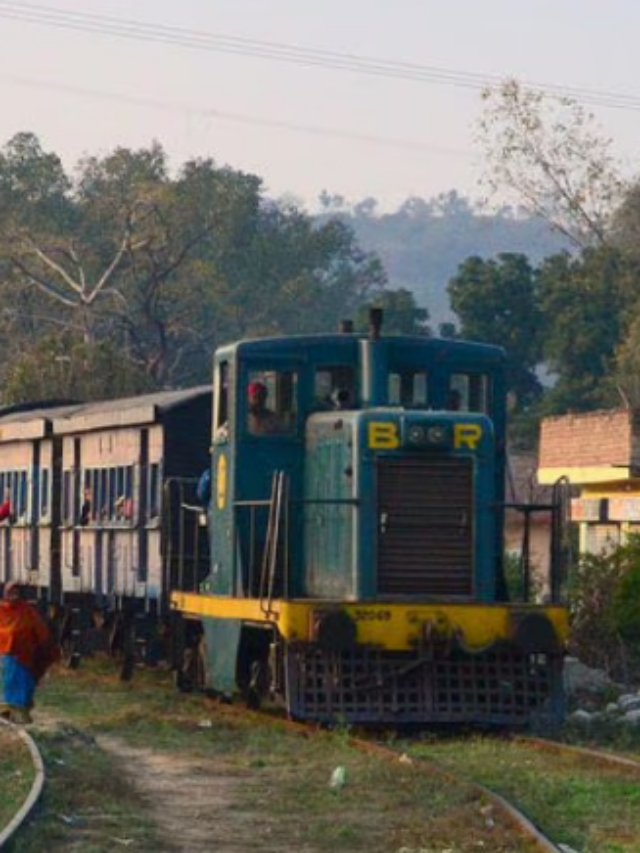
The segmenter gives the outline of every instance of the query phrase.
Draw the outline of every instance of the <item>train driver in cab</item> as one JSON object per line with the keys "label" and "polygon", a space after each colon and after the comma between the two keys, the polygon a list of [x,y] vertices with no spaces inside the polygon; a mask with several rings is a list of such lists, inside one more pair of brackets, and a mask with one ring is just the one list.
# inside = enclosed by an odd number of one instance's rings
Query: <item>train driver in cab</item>
{"label": "train driver in cab", "polygon": [[260,381],[251,381],[247,389],[248,419],[247,424],[248,432],[252,435],[269,435],[283,433],[283,424],[276,414],[267,406],[268,390],[264,382]]}

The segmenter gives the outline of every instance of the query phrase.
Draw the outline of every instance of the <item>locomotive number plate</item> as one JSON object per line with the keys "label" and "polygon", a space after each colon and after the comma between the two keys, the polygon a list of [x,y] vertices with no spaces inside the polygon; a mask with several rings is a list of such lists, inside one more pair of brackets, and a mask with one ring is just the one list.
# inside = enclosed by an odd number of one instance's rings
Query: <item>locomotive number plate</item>
{"label": "locomotive number plate", "polygon": [[388,610],[372,609],[359,608],[354,610],[353,615],[356,621],[389,621],[392,617],[392,613]]}

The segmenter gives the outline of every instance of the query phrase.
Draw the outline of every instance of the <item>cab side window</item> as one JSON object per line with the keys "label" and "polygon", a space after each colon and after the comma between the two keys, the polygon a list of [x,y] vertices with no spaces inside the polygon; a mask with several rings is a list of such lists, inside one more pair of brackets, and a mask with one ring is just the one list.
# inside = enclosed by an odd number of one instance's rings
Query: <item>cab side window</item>
{"label": "cab side window", "polygon": [[402,406],[406,408],[427,408],[429,404],[428,376],[426,371],[422,370],[403,369],[403,370],[389,372],[388,383],[388,405]]}
{"label": "cab side window", "polygon": [[314,378],[314,401],[317,407],[323,409],[349,409],[355,407],[355,379],[354,370],[351,366],[339,365],[317,367]]}
{"label": "cab side window", "polygon": [[451,375],[446,408],[453,411],[461,411],[485,413],[489,413],[491,404],[491,385],[490,378],[487,374],[473,373],[457,373]]}
{"label": "cab side window", "polygon": [[214,410],[213,443],[223,443],[229,440],[229,366],[228,362],[221,362],[218,366],[215,380],[214,401]]}
{"label": "cab side window", "polygon": [[298,382],[297,371],[282,371],[249,371],[246,389],[246,408],[247,414],[246,427],[249,434],[253,436],[283,436],[295,434],[297,427],[298,402]]}

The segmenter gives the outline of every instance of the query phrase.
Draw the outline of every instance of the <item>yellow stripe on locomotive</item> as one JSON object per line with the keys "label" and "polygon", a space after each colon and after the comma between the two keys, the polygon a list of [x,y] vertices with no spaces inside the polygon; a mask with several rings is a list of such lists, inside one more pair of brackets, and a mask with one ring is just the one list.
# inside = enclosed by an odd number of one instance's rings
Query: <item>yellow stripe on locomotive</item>
{"label": "yellow stripe on locomotive", "polygon": [[223,598],[209,595],[174,592],[171,600],[176,609],[192,617],[239,620],[256,625],[273,626],[281,639],[289,643],[322,643],[325,635],[340,622],[344,625],[346,619],[353,627],[351,642],[356,645],[399,652],[413,651],[435,644],[455,641],[470,653],[480,653],[499,643],[514,643],[537,653],[558,653],[566,646],[569,632],[567,609],[560,606],[512,605],[500,604],[484,605],[470,604],[462,605],[401,603],[344,603],[309,601],[271,601],[268,610],[260,599]]}

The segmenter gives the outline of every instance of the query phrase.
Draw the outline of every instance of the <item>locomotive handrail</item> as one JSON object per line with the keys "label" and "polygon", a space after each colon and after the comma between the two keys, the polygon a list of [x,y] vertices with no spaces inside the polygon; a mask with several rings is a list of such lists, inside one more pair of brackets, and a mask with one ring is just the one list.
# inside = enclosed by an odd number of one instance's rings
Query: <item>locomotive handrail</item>
{"label": "locomotive handrail", "polygon": [[528,601],[530,596],[531,576],[530,549],[530,516],[537,512],[551,512],[551,532],[549,546],[549,581],[551,602],[556,603],[560,600],[561,584],[565,561],[565,555],[563,547],[567,522],[566,505],[566,492],[570,486],[568,478],[562,477],[553,485],[553,500],[549,503],[504,502],[493,505],[495,509],[512,509],[524,515],[524,525],[521,558],[523,590],[523,601]]}
{"label": "locomotive handrail", "polygon": [[[288,478],[284,471],[278,471],[273,474],[272,490],[266,540],[264,549],[260,582],[260,607],[265,614],[270,612],[273,598],[275,575],[277,564],[278,547],[280,540],[280,525],[283,506],[287,507]],[[285,543],[288,538],[288,514],[285,518]],[[285,567],[288,561],[288,552],[285,551]]]}

